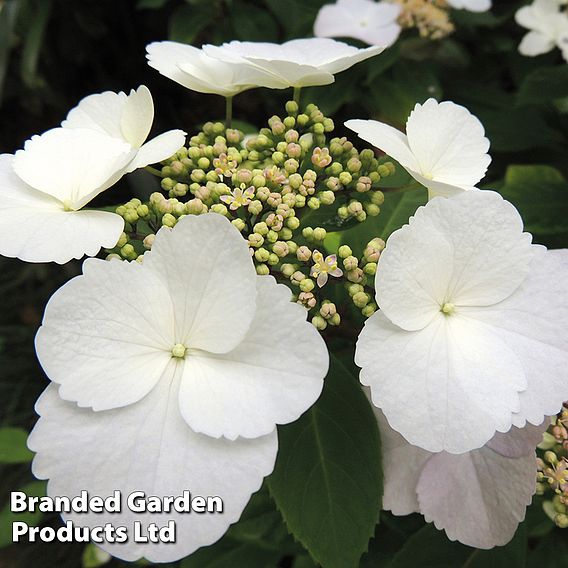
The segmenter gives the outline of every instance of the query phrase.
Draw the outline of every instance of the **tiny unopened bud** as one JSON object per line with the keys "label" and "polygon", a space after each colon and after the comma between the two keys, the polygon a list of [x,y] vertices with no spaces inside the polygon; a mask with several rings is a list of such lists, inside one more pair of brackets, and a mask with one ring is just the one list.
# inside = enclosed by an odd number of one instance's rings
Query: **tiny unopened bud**
{"label": "tiny unopened bud", "polygon": [[364,277],[363,269],[357,268],[354,269],[346,273],[347,277],[348,280],[355,283],[361,283]]}
{"label": "tiny unopened bud", "polygon": [[350,256],[346,257],[343,261],[343,265],[346,271],[350,271],[353,270],[358,267],[358,259],[354,256]]}
{"label": "tiny unopened bud", "polygon": [[373,303],[370,303],[366,305],[366,306],[362,308],[361,312],[364,317],[369,317],[373,315],[377,309],[377,305]]}
{"label": "tiny unopened bud", "polygon": [[177,221],[175,217],[170,213],[166,213],[162,218],[162,225],[169,227],[174,227]]}
{"label": "tiny unopened bud", "polygon": [[377,263],[375,262],[369,262],[364,266],[363,270],[366,275],[374,276],[376,274],[377,268]]}
{"label": "tiny unopened bud", "polygon": [[361,308],[365,307],[369,302],[370,298],[368,294],[364,292],[357,292],[352,298],[354,303],[356,307]]}
{"label": "tiny unopened bud", "polygon": [[317,315],[312,318],[311,322],[317,330],[322,331],[327,327],[327,323],[325,319],[322,317],[318,315]]}
{"label": "tiny unopened bud", "polygon": [[337,313],[337,310],[335,304],[330,302],[328,302],[323,304],[319,311],[321,316],[325,318],[325,319],[329,319],[330,318]]}
{"label": "tiny unopened bud", "polygon": [[315,297],[312,292],[301,292],[298,296],[298,303],[300,303],[307,307],[309,309],[310,309],[316,306],[317,301]]}
{"label": "tiny unopened bud", "polygon": [[296,270],[296,266],[292,264],[286,263],[281,265],[281,271],[284,276],[288,278],[290,278],[292,275]]}
{"label": "tiny unopened bud", "polygon": [[238,218],[231,220],[232,225],[234,226],[241,232],[246,228],[246,224],[243,219]]}
{"label": "tiny unopened bud", "polygon": [[145,237],[143,241],[143,245],[145,249],[149,250],[151,249],[153,244],[156,237],[156,235],[154,234],[150,234]]}
{"label": "tiny unopened bud", "polygon": [[261,234],[257,233],[253,233],[248,236],[248,240],[249,246],[256,248],[260,247],[262,246],[264,242],[264,238]]}
{"label": "tiny unopened bud", "polygon": [[263,206],[261,201],[259,200],[253,200],[248,206],[248,212],[252,215],[258,215],[262,212]]}
{"label": "tiny unopened bud", "polygon": [[338,252],[338,256],[343,259],[344,259],[352,255],[352,249],[347,245],[343,245],[339,247]]}
{"label": "tiny unopened bud", "polygon": [[277,256],[281,258],[287,256],[289,253],[289,248],[286,242],[280,241],[278,241],[273,245],[272,250]]}
{"label": "tiny unopened bud", "polygon": [[269,275],[270,271],[269,266],[263,263],[262,264],[258,264],[256,267],[256,271],[258,275],[263,276]]}
{"label": "tiny unopened bud", "polygon": [[312,251],[306,246],[301,246],[297,249],[296,254],[298,260],[305,262],[310,260],[312,255]]}

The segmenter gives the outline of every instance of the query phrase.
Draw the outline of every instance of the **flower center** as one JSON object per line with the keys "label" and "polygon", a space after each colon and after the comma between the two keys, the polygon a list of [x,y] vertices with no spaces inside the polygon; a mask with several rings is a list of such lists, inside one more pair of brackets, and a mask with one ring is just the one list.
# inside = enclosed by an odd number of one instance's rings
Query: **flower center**
{"label": "flower center", "polygon": [[172,356],[178,358],[184,358],[184,357],[186,353],[186,347],[182,344],[179,343],[175,345],[174,346],[171,351]]}
{"label": "flower center", "polygon": [[446,315],[450,315],[454,314],[456,310],[454,304],[449,302],[445,302],[441,307],[441,312],[445,314]]}

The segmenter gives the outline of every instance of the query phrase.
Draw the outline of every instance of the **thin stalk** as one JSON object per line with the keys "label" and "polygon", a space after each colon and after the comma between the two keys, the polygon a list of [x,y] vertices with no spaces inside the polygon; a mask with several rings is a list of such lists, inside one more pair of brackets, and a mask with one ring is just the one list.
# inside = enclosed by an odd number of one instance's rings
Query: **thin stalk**
{"label": "thin stalk", "polygon": [[148,172],[155,176],[162,178],[164,178],[165,177],[160,170],[157,169],[150,166],[146,166],[144,169]]}
{"label": "thin stalk", "polygon": [[232,124],[233,102],[233,96],[229,96],[225,98],[226,102],[226,128],[231,128]]}
{"label": "thin stalk", "polygon": [[298,105],[299,106],[300,105],[301,87],[294,87],[293,95],[293,99]]}

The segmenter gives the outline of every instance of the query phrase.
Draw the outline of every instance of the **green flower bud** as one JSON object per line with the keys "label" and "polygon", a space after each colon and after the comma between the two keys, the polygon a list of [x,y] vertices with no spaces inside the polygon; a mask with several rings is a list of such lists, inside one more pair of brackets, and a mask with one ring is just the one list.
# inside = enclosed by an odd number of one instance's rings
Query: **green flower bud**
{"label": "green flower bud", "polygon": [[285,118],[284,117],[283,123],[285,127],[285,128],[290,129],[295,127],[296,123],[296,121],[294,117],[293,116],[289,116]]}
{"label": "green flower bud", "polygon": [[343,245],[339,247],[338,252],[338,256],[343,259],[344,259],[352,255],[352,249],[347,245]]}
{"label": "green flower bud", "polygon": [[277,265],[280,261],[279,257],[275,253],[271,253],[269,256],[268,263],[269,265],[273,266]]}
{"label": "green flower bud", "polygon": [[126,210],[123,216],[124,219],[127,223],[134,224],[139,220],[139,217],[135,209],[127,209]]}
{"label": "green flower bud", "polygon": [[363,308],[369,303],[370,299],[369,295],[367,293],[363,292],[357,292],[352,298],[354,305],[359,308]]}
{"label": "green flower bud", "polygon": [[311,322],[317,330],[322,331],[327,327],[327,323],[325,319],[318,315],[317,315],[312,318]]}
{"label": "green flower bud", "polygon": [[305,262],[310,260],[312,255],[312,251],[306,246],[301,246],[297,249],[296,254],[298,260]]}
{"label": "green flower bud", "polygon": [[319,199],[322,205],[329,205],[333,204],[335,200],[335,196],[334,192],[330,190],[326,190],[319,193],[318,196]]}
{"label": "green flower bud", "polygon": [[255,175],[252,180],[252,185],[256,188],[264,187],[266,184],[266,180],[264,176],[262,175]]}
{"label": "green flower bud", "polygon": [[373,315],[377,309],[377,305],[374,303],[370,303],[363,307],[361,311],[363,316],[365,317],[369,317]]}
{"label": "green flower bud", "polygon": [[143,245],[147,250],[151,249],[155,239],[156,235],[154,234],[150,234],[145,237],[143,241]]}
{"label": "green flower bud", "polygon": [[366,264],[363,269],[364,273],[368,275],[373,276],[376,274],[377,268],[377,263],[373,262]]}
{"label": "green flower bud", "polygon": [[[289,249],[289,254],[296,254],[298,248],[299,248],[297,244],[293,241],[291,240],[287,240],[287,244]],[[284,231],[281,231],[280,234],[282,237],[282,232]]]}
{"label": "green flower bud", "polygon": [[122,261],[123,259],[120,255],[115,253],[111,253],[111,254],[106,255],[105,260],[111,261],[109,260],[115,260],[117,259]]}
{"label": "green flower bud", "polygon": [[229,215],[228,214],[228,210],[227,208],[224,204],[220,203],[216,203],[218,204],[213,204],[210,209],[212,212],[225,216]]}
{"label": "green flower bud", "polygon": [[253,200],[248,206],[248,210],[251,215],[257,215],[261,213],[263,208],[262,202],[258,200]]}
{"label": "green flower bud", "polygon": [[310,119],[309,120],[309,115],[301,113],[303,114],[299,114],[296,118],[296,121],[299,127],[303,128],[304,127],[308,124]]}
{"label": "green flower bud", "polygon": [[342,219],[347,219],[350,215],[347,207],[343,206],[341,207],[339,207],[337,212],[338,216]]}
{"label": "green flower bud", "polygon": [[209,159],[205,157],[201,157],[197,162],[198,169],[199,168],[205,170],[206,170],[210,167],[211,163]]}
{"label": "green flower bud", "polygon": [[310,292],[314,289],[315,285],[314,281],[310,278],[306,278],[301,281],[299,285],[301,290],[304,292]]}
{"label": "green flower bud", "polygon": [[197,161],[202,155],[201,149],[198,147],[191,147],[189,148],[188,149],[187,154],[189,158],[195,161]]}
{"label": "green flower bud", "polygon": [[335,127],[334,125],[334,121],[330,118],[325,117],[323,120],[324,131],[327,132],[331,132],[333,131]]}
{"label": "green flower bud", "polygon": [[296,270],[296,269],[295,265],[287,263],[283,264],[282,263],[281,270],[282,274],[289,279],[292,275]]}
{"label": "green flower bud", "polygon": [[191,180],[197,183],[202,183],[206,181],[206,176],[205,172],[201,169],[195,169],[191,172],[190,176]]}
{"label": "green flower bud", "polygon": [[286,225],[289,229],[294,230],[295,230],[300,226],[300,222],[299,218],[293,216],[286,219]]}
{"label": "green flower bud", "polygon": [[279,238],[283,240],[287,241],[291,239],[293,235],[292,231],[288,228],[286,227],[282,227],[279,231]]}
{"label": "green flower bud", "polygon": [[352,284],[348,286],[348,292],[351,297],[353,297],[356,293],[364,291],[364,287],[359,284]]}
{"label": "green flower bud", "polygon": [[270,243],[274,243],[278,240],[279,236],[277,232],[271,229],[272,230],[269,230],[266,236],[266,240]]}
{"label": "green flower bud", "polygon": [[319,209],[321,203],[319,199],[315,197],[311,197],[308,201],[307,203],[309,208],[313,210],[315,210]]}
{"label": "green flower bud", "polygon": [[271,194],[270,190],[266,187],[261,187],[257,189],[256,194],[256,198],[262,201],[266,201],[270,195]]}
{"label": "green flower bud", "polygon": [[288,177],[288,182],[290,186],[290,187],[297,190],[302,184],[303,182],[303,178],[300,174],[296,173],[294,173]]}
{"label": "green flower bud", "polygon": [[348,204],[347,208],[350,215],[356,215],[362,212],[363,211],[363,207],[361,202],[354,200]]}
{"label": "green flower bud", "polygon": [[173,210],[172,212],[174,216],[179,217],[180,217],[187,214],[187,209],[186,204],[178,202],[174,204]]}
{"label": "green flower bud", "polygon": [[168,178],[163,178],[160,183],[161,186],[163,190],[168,191],[169,191],[173,190],[177,183],[174,179],[167,177]]}
{"label": "green flower bud", "polygon": [[371,217],[375,217],[379,215],[380,213],[380,207],[372,203],[366,203],[364,206],[365,211],[367,215]]}
{"label": "green flower bud", "polygon": [[133,245],[129,243],[127,243],[120,249],[120,253],[122,257],[128,260],[135,260],[138,255],[137,254],[135,250]]}
{"label": "green flower bud", "polygon": [[314,232],[313,228],[309,227],[305,227],[302,231],[302,236],[308,240],[312,240],[313,238],[313,232]]}
{"label": "green flower bud", "polygon": [[304,207],[306,203],[306,197],[300,194],[297,194],[295,197],[295,206],[296,208],[300,208]]}
{"label": "green flower bud", "polygon": [[254,252],[254,256],[256,260],[260,262],[264,262],[268,261],[270,254],[268,250],[264,248],[259,248]]}
{"label": "green flower bud", "polygon": [[363,222],[366,220],[367,216],[366,212],[364,211],[359,212],[355,217],[358,222]]}
{"label": "green flower bud", "polygon": [[124,232],[120,235],[120,236],[116,245],[114,246],[121,248],[127,243],[128,243],[129,239],[128,235]]}
{"label": "green flower bud", "polygon": [[337,312],[337,310],[335,304],[331,302],[324,302],[322,306],[319,311],[320,315],[325,319],[329,319],[334,316]]}
{"label": "green flower bud", "polygon": [[364,275],[363,271],[359,268],[354,268],[354,269],[346,273],[347,279],[352,282],[357,283],[361,283],[363,280]]}
{"label": "green flower bud", "polygon": [[238,218],[231,220],[231,224],[234,226],[241,232],[246,228],[246,224],[243,219]]}
{"label": "green flower bud", "polygon": [[256,248],[260,247],[263,245],[264,241],[264,237],[260,234],[255,232],[256,233],[253,233],[248,236],[248,240],[249,246]]}
{"label": "green flower bud", "polygon": [[384,202],[384,194],[382,191],[378,190],[376,191],[372,191],[370,195],[371,203],[378,206],[382,205]]}
{"label": "green flower bud", "polygon": [[350,271],[353,270],[358,267],[358,259],[354,256],[347,256],[343,261],[343,265],[346,271]]}
{"label": "green flower bud", "polygon": [[294,116],[298,114],[299,108],[297,102],[291,100],[286,102],[285,109],[289,116]]}
{"label": "green flower bud", "polygon": [[254,232],[264,236],[268,233],[269,229],[266,223],[264,222],[259,222],[254,225],[253,230]]}
{"label": "green flower bud", "polygon": [[316,227],[313,232],[313,239],[317,241],[323,241],[326,237],[327,233],[325,229],[320,227]]}
{"label": "green flower bud", "polygon": [[345,186],[349,185],[352,181],[352,177],[350,173],[345,171],[341,173],[340,173],[338,177],[340,183],[344,186]]}
{"label": "green flower bud", "polygon": [[379,166],[378,165],[377,172],[381,177],[385,177],[389,176],[390,172],[389,168],[385,165],[387,164],[383,164]]}
{"label": "green flower bud", "polygon": [[286,158],[284,154],[279,151],[277,151],[272,154],[272,159],[273,163],[279,166],[281,166],[284,162]]}
{"label": "green flower bud", "polygon": [[256,266],[256,271],[258,275],[263,276],[269,275],[270,271],[269,267],[265,264],[260,264]]}
{"label": "green flower bud", "polygon": [[287,256],[289,253],[289,248],[286,242],[282,241],[278,241],[273,245],[272,249],[273,253],[277,255],[280,258]]}
{"label": "green flower bud", "polygon": [[171,227],[169,228],[174,227],[177,221],[175,217],[170,213],[166,213],[162,218],[162,225],[164,226]]}
{"label": "green flower bud", "polygon": [[291,283],[295,285],[299,285],[301,281],[305,280],[306,278],[304,274],[300,271],[296,271],[291,275],[290,279]]}
{"label": "green flower bud", "polygon": [[284,163],[284,167],[285,171],[289,174],[295,173],[298,169],[299,168],[299,164],[297,160],[292,158],[290,158]]}
{"label": "green flower bud", "polygon": [[193,199],[187,202],[186,207],[187,213],[195,215],[198,215],[202,213],[203,209],[203,203],[200,199],[196,198]]}
{"label": "green flower bud", "polygon": [[362,193],[369,191],[371,188],[371,180],[369,177],[365,176],[361,176],[357,181],[356,186],[356,191]]}
{"label": "green flower bud", "polygon": [[227,129],[225,134],[227,142],[231,144],[238,144],[242,141],[243,137],[244,136],[242,132],[236,129]]}

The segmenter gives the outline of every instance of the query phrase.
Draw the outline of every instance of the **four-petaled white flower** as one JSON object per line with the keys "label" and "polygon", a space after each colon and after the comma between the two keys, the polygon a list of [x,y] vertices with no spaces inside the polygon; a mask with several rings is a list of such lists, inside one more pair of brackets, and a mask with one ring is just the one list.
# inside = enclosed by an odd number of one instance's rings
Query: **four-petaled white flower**
{"label": "four-petaled white flower", "polygon": [[533,4],[520,8],[515,15],[515,19],[518,24],[530,30],[523,38],[519,46],[519,52],[526,56],[537,56],[548,52],[558,46],[562,51],[564,57],[568,62],[568,49],[565,42],[568,35],[568,15],[560,10],[560,3],[556,0],[534,0]]}
{"label": "four-petaled white flower", "polygon": [[490,9],[492,4],[492,0],[447,0],[448,5],[455,9],[461,9],[473,12],[484,12]]}
{"label": "four-petaled white flower", "polygon": [[391,235],[380,258],[376,275],[376,297],[380,310],[368,319],[357,341],[355,361],[361,368],[360,381],[371,388],[372,402],[384,412],[391,426],[413,444],[433,452],[462,453],[483,446],[497,432],[507,432],[512,425],[541,424],[545,415],[554,415],[568,397],[568,298],[565,293],[568,274],[568,251],[550,252],[543,247],[531,244],[531,236],[523,231],[522,221],[516,209],[493,191],[464,192],[451,199],[436,198],[418,210],[409,223]]}
{"label": "four-petaled white flower", "polygon": [[113,212],[80,210],[100,193],[116,183],[136,154],[129,144],[93,130],[56,128],[27,141],[23,150],[17,151],[15,155],[4,154],[0,156],[0,254],[30,262],[56,262],[62,264],[74,258],[97,254],[101,247],[111,248],[117,243],[124,226],[122,218]]}
{"label": "four-petaled white flower", "polygon": [[383,1],[379,2],[372,0],[337,0],[336,4],[326,4],[320,9],[314,24],[314,35],[318,37],[343,37],[357,39],[371,45],[379,45],[385,47],[392,45],[398,38],[401,28],[397,22],[401,9],[399,5]]}
{"label": "four-petaled white flower", "polygon": [[428,189],[430,198],[437,195],[450,196],[472,188],[483,178],[491,159],[487,152],[489,148],[489,141],[484,135],[484,128],[480,121],[465,108],[449,101],[439,103],[431,97],[423,104],[417,104],[407,120],[406,127],[406,135],[391,126],[377,121],[356,119],[347,121],[345,125],[361,137],[399,162],[411,176]]}
{"label": "four-petaled white flower", "polygon": [[[536,488],[536,477],[537,473],[535,448],[542,440],[542,434],[548,423],[546,419],[541,426],[528,425],[521,429],[514,427],[506,434],[496,433],[484,447],[457,455],[444,452],[433,453],[409,444],[403,437],[391,428],[381,411],[374,408],[380,428],[384,483],[383,507],[397,515],[406,515],[416,512],[423,514],[427,522],[433,522],[437,529],[444,530],[449,538],[477,548],[487,549],[503,545],[511,540],[519,524],[525,517],[526,507],[530,504]],[[413,427],[422,428],[418,420]],[[459,431],[460,425],[458,421],[454,426]]]}
{"label": "four-petaled white flower", "polygon": [[[334,80],[334,75],[349,68],[359,62],[381,53],[386,47],[376,46],[360,49],[338,41],[326,38],[293,39],[282,44],[232,41],[219,46],[205,45],[202,50],[208,55],[224,62],[228,65],[250,64],[270,75],[273,88],[304,87],[331,84]],[[271,86],[267,84],[263,85],[259,83],[260,86]]]}
{"label": "four-petaled white flower", "polygon": [[99,94],[90,95],[80,101],[79,105],[70,111],[62,126],[66,128],[78,128],[93,129],[128,143],[137,152],[126,169],[126,173],[167,159],[183,146],[185,142],[186,133],[180,130],[172,130],[158,136],[150,141],[146,142],[152,126],[154,117],[154,107],[151,93],[146,86],[142,85],[136,90],[132,90],[128,96],[123,92],[116,93],[109,91]]}
{"label": "four-petaled white flower", "polygon": [[254,198],[255,188],[251,186],[245,189],[244,188],[234,188],[230,194],[221,195],[220,200],[229,205],[231,210],[236,210],[242,206],[246,206],[250,204],[252,199]]}
{"label": "four-petaled white flower", "polygon": [[342,276],[343,272],[338,266],[337,261],[337,257],[335,254],[324,257],[322,253],[317,250],[314,250],[312,256],[314,263],[311,268],[310,274],[312,277],[316,277],[316,281],[319,287],[323,287],[327,282],[329,275],[336,277]]}
{"label": "four-petaled white flower", "polygon": [[127,561],[145,557],[152,561],[173,561],[217,540],[240,515],[250,496],[273,469],[277,450],[276,424],[288,423],[299,417],[319,396],[328,367],[328,353],[320,334],[306,320],[306,309],[291,302],[291,291],[268,276],[257,276],[246,241],[224,216],[213,214],[182,217],[173,230],[161,228],[143,264],[89,259],[83,265],[83,275],[70,280],[51,298],[35,342],[38,357],[49,378],[61,386],[50,385],[35,406],[41,417],[29,438],[29,447],[37,453],[32,466],[36,477],[49,480],[48,494],[74,496],[84,489],[95,495],[109,495],[118,488],[124,496],[137,489],[156,496],[180,495],[185,488],[200,496],[217,495],[224,500],[224,513],[197,516],[177,513],[143,514],[123,510],[120,514],[70,514],[65,516],[85,526],[98,526],[110,522],[131,528],[136,520],[145,525],[174,519],[178,528],[176,544],[104,543],[102,548]]}

